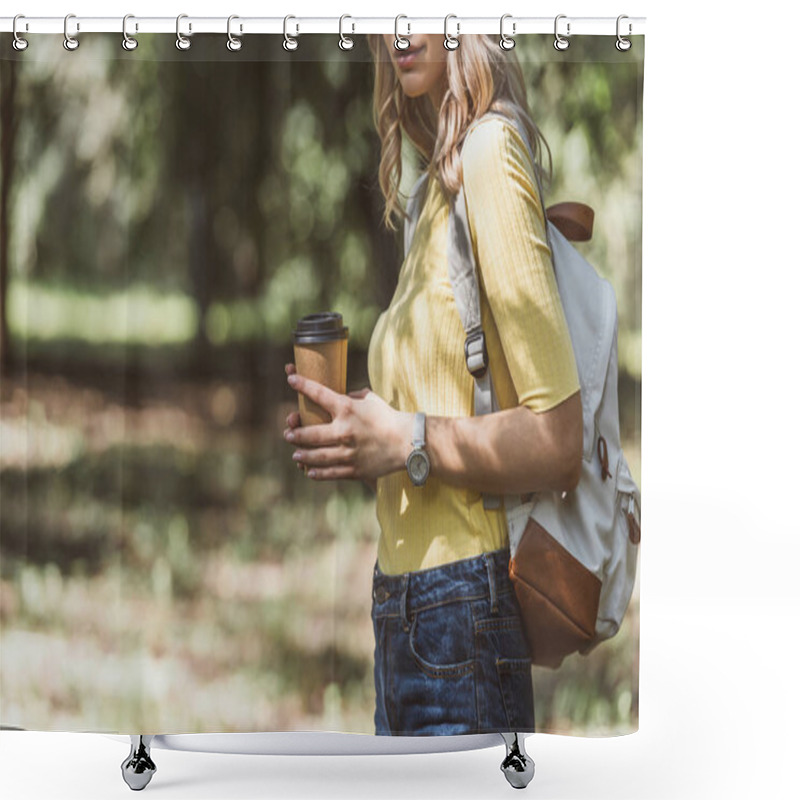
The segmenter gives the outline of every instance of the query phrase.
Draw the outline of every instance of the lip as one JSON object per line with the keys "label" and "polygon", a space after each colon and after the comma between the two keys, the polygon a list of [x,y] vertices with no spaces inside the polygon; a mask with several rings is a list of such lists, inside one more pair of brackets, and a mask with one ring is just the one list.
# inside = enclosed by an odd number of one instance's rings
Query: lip
{"label": "lip", "polygon": [[394,57],[397,64],[400,69],[403,70],[411,68],[419,55],[421,53],[425,51],[427,44],[415,47],[412,46],[403,51],[397,51]]}

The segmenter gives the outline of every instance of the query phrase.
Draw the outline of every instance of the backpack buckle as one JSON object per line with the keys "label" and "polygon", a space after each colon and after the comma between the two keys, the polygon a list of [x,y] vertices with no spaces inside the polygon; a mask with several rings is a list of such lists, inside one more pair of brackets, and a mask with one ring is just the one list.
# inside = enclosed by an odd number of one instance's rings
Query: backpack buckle
{"label": "backpack buckle", "polygon": [[481,329],[468,335],[465,342],[465,355],[467,368],[471,375],[476,379],[482,378],[486,373],[489,363],[488,351],[486,347],[485,333]]}

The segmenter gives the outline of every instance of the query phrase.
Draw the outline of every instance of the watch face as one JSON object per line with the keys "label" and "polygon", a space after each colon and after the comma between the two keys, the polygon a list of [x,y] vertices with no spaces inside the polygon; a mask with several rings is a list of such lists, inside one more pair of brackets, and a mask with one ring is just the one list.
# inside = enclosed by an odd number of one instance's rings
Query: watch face
{"label": "watch face", "polygon": [[429,469],[429,461],[426,453],[421,450],[414,450],[410,455],[407,462],[407,467],[409,475],[413,484],[419,486],[423,485],[428,477]]}

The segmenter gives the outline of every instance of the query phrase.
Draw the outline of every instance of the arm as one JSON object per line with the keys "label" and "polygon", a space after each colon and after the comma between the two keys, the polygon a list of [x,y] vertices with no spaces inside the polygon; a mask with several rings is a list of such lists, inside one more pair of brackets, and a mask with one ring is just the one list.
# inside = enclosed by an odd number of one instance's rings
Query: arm
{"label": "arm", "polygon": [[489,494],[522,494],[534,491],[552,490],[562,492],[574,489],[580,477],[582,450],[582,427],[580,394],[576,393],[550,411],[536,413],[523,406],[479,417],[457,418],[432,417],[427,420],[427,441],[432,473],[447,483]]}
{"label": "arm", "polygon": [[[546,490],[566,491],[574,488],[580,474],[582,439],[580,395],[575,393],[560,405],[541,414],[520,407],[483,416],[462,418],[428,417],[426,428],[427,449],[431,460],[431,473],[446,483],[486,493],[521,493]],[[284,434],[286,440],[296,446],[295,460],[309,468],[308,477],[318,480],[361,479],[370,484],[381,476],[403,469],[411,449],[413,414],[397,411],[372,392],[365,390],[349,395],[338,394],[316,382],[295,374],[291,365],[288,369],[290,385],[326,409],[332,416],[332,423],[305,428],[289,425]]]}

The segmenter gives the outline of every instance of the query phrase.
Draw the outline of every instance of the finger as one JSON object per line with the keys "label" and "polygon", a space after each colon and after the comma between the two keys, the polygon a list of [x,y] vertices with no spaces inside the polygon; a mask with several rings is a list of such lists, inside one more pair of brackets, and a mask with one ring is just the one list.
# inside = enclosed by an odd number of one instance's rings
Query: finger
{"label": "finger", "polygon": [[287,428],[291,429],[299,427],[301,424],[301,420],[299,412],[292,412],[287,416],[286,421]]}
{"label": "finger", "polygon": [[292,428],[284,432],[284,439],[300,448],[321,447],[326,447],[341,445],[341,437],[332,423]]}
{"label": "finger", "polygon": [[292,363],[287,363],[285,366],[285,373],[288,375],[295,374],[296,372],[296,366]]}
{"label": "finger", "polygon": [[308,450],[296,450],[293,455],[293,459],[310,467],[325,466],[344,466],[351,465],[354,453],[353,448],[341,447],[327,447]]}
{"label": "finger", "polygon": [[283,437],[286,442],[290,444],[298,444],[294,440],[294,431],[298,429],[289,428],[285,428],[283,432]]}
{"label": "finger", "polygon": [[310,469],[307,473],[307,477],[317,481],[330,480],[356,479],[355,471],[353,467],[333,467],[331,468],[318,468]]}
{"label": "finger", "polygon": [[342,397],[344,396],[337,393],[317,382],[303,376],[292,374],[287,378],[291,387],[300,392],[334,416],[338,414],[342,407]]}
{"label": "finger", "polygon": [[370,387],[365,387],[365,388],[355,391],[349,393],[348,396],[355,399],[364,399],[371,391]]}

